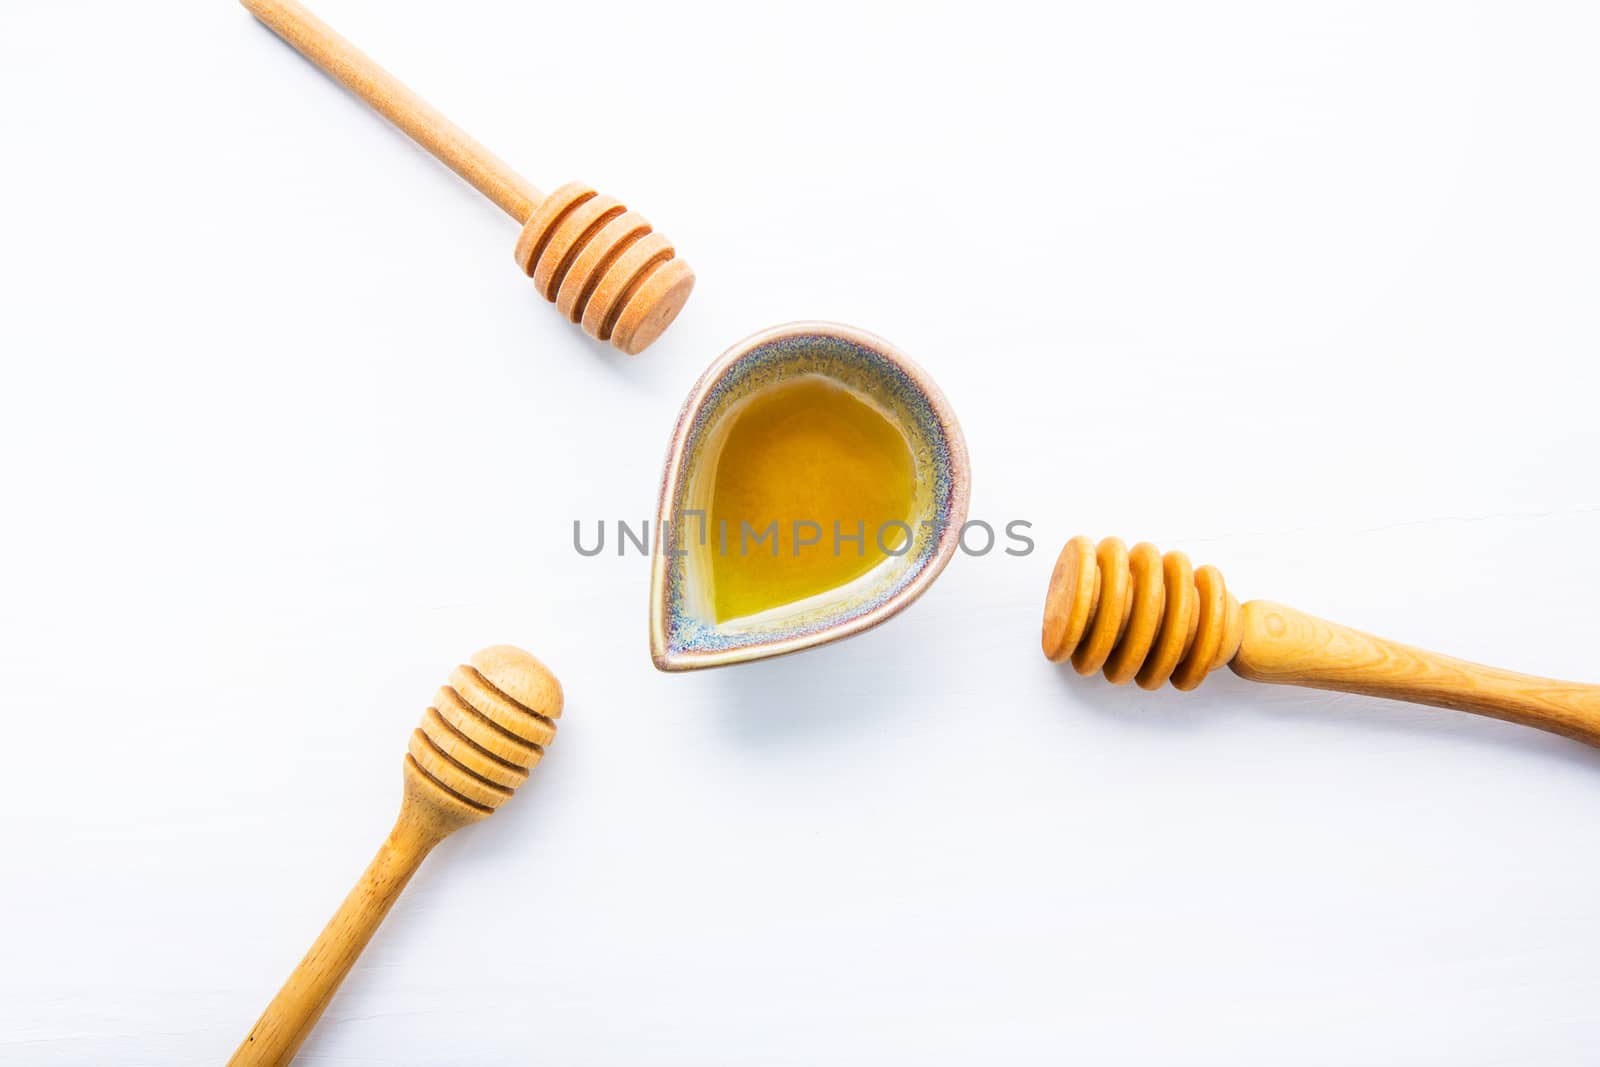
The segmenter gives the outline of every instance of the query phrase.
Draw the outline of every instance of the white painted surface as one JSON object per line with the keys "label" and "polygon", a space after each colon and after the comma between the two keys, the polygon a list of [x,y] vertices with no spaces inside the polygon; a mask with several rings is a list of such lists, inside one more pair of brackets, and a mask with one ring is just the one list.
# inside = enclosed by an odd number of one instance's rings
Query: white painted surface
{"label": "white painted surface", "polygon": [[[1588,1064],[1600,1057],[1600,754],[1551,736],[1471,717],[1213,679],[1198,695],[1113,690],[1052,669],[1036,651],[1038,610],[1054,550],[1073,532],[1149,539],[1219,565],[1242,596],[1270,596],[1383,634],[1529,671],[1599,680],[1600,380],[1597,13],[1585,3],[866,5],[409,3],[325,0],[319,11],[546,188],[579,177],[628,200],[674,238],[701,275],[700,289],[667,340],[633,362],[590,344],[537,300],[510,262],[516,227],[229,5],[7,4],[0,16],[5,162],[1,186],[0,687],[7,710],[0,808],[0,1062],[22,1064],[207,1064],[226,1057],[365,863],[393,817],[404,738],[449,667],[480,644],[511,640],[545,657],[570,694],[561,737],[523,797],[442,847],[399,905],[306,1048],[304,1064]],[[658,676],[645,654],[646,560],[574,554],[571,521],[648,516],[674,410],[703,365],[744,333],[801,316],[844,320],[885,335],[933,371],[963,419],[974,461],[974,515],[1034,522],[1035,555],[959,560],[910,613],[866,637],[783,661],[685,677]]]}

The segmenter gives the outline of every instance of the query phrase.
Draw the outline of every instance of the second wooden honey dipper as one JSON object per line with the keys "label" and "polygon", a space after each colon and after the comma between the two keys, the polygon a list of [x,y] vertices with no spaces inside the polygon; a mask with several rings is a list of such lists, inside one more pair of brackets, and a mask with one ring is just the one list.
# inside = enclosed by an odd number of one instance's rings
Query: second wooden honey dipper
{"label": "second wooden honey dipper", "polygon": [[295,0],[240,0],[247,10],[305,57],[376,110],[523,226],[513,254],[519,267],[532,278],[539,292],[589,335],[632,355],[648,347],[672,322],[692,292],[695,274],[643,217],[581,183],[567,183],[546,196]]}
{"label": "second wooden honey dipper", "polygon": [[1254,600],[1241,606],[1214,567],[1193,568],[1182,552],[1163,553],[1146,542],[1129,550],[1122,541],[1110,537],[1097,544],[1079,536],[1063,547],[1050,580],[1043,618],[1042,649],[1052,662],[1068,660],[1084,675],[1102,671],[1114,685],[1134,680],[1143,688],[1156,689],[1169,680],[1177,689],[1192,690],[1224,663],[1245,679],[1370,695],[1477,713],[1561,734],[1594,745],[1600,745],[1600,686],[1545,679],[1467,662],[1383,639],[1270,602]]}

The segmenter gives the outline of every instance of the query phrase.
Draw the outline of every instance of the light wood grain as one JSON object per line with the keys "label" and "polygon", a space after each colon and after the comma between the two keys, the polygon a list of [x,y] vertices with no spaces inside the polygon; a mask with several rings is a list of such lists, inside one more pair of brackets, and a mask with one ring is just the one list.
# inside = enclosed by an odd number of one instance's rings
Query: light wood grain
{"label": "light wood grain", "polygon": [[1541,678],[1464,661],[1381,638],[1271,602],[1257,600],[1244,604],[1243,644],[1230,666],[1237,674],[1250,680],[1364,694],[1477,713],[1558,733],[1591,744],[1600,745],[1600,686]]}
{"label": "light wood grain", "polygon": [[1119,685],[1135,677],[1141,686],[1154,689],[1169,679],[1176,688],[1191,689],[1224,663],[1249,680],[1363,694],[1483,714],[1600,745],[1600,686],[1553,680],[1475,664],[1383,639],[1270,602],[1256,600],[1240,606],[1214,567],[1193,568],[1181,552],[1160,553],[1145,543],[1129,551],[1114,537],[1096,544],[1078,536],[1061,549],[1046,596],[1041,642],[1044,653],[1054,662],[1069,660],[1084,675],[1103,669],[1107,679]]}
{"label": "light wood grain", "polygon": [[553,738],[564,701],[559,683],[535,657],[511,646],[495,646],[476,653],[467,664],[456,668],[412,735],[403,764],[404,789],[398,819],[371,863],[228,1062],[241,1067],[290,1063],[350,970],[423,860],[440,841],[461,827],[485,818],[513,794]]}
{"label": "light wood grain", "polygon": [[514,170],[295,0],[240,0],[245,9],[324,72],[373,108],[523,226],[514,250],[516,261],[544,296],[587,333],[631,355],[645,350],[672,323],[692,292],[695,274],[643,217],[580,183],[563,186],[547,197]]}

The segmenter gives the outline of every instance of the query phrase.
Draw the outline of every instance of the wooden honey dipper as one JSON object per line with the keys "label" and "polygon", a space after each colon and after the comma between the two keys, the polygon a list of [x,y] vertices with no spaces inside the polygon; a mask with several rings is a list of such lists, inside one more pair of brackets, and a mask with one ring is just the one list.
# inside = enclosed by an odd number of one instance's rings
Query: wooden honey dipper
{"label": "wooden honey dipper", "polygon": [[1114,685],[1134,680],[1143,688],[1156,689],[1169,680],[1177,689],[1192,690],[1222,664],[1249,680],[1364,694],[1477,713],[1553,732],[1600,746],[1600,686],[1551,680],[1479,665],[1382,639],[1265,600],[1239,604],[1213,566],[1194,568],[1180,551],[1163,554],[1150,543],[1137,544],[1131,551],[1116,537],[1095,543],[1081,535],[1065,544],[1052,573],[1044,610],[1042,648],[1052,663],[1069,659],[1084,676],[1101,670]]}
{"label": "wooden honey dipper", "polygon": [[546,196],[295,0],[240,0],[255,17],[322,70],[377,111],[523,226],[514,251],[516,263],[532,278],[538,291],[588,334],[633,356],[649,346],[672,322],[692,292],[695,274],[643,217],[582,183],[568,183]]}
{"label": "wooden honey dipper", "polygon": [[228,1062],[243,1067],[289,1064],[330,1001],[338,987],[428,853],[453,831],[491,815],[522,784],[554,736],[563,701],[561,685],[537,658],[515,647],[503,645],[482,650],[451,674],[411,736],[403,766],[404,791],[397,822],[370,865]]}

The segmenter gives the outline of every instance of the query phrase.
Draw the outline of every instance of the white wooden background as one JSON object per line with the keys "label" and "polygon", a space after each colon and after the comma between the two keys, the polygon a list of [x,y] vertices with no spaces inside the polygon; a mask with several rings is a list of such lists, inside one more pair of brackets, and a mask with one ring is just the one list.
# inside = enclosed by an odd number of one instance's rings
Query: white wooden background
{"label": "white wooden background", "polygon": [[[702,281],[679,325],[636,361],[600,349],[561,323],[511,265],[515,226],[230,5],[10,2],[0,9],[0,688],[6,708],[0,818],[0,1063],[217,1064],[229,1053],[363,866],[393,817],[405,737],[448,668],[481,644],[514,641],[546,658],[570,695],[560,738],[524,796],[442,847],[391,916],[305,1050],[307,1065],[356,1064],[1593,1064],[1600,1056],[1600,752],[1467,715],[1245,685],[1224,671],[1196,695],[1114,690],[1048,666],[1036,651],[1039,605],[1055,548],[1074,532],[1152,540],[1220,566],[1242,597],[1269,596],[1382,634],[1532,672],[1600,681],[1599,145],[1600,15],[1583,2],[765,4],[321,1],[320,12],[546,188],[579,177],[628,200],[677,241]],[[672,416],[694,377],[723,347],[755,329],[803,316],[842,320],[883,334],[933,371],[962,417],[974,461],[974,516],[1034,523],[1035,555],[958,560],[911,612],[866,637],[783,661],[675,678],[655,673],[645,651],[646,560],[574,554],[571,522],[648,516]]]}

